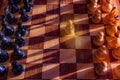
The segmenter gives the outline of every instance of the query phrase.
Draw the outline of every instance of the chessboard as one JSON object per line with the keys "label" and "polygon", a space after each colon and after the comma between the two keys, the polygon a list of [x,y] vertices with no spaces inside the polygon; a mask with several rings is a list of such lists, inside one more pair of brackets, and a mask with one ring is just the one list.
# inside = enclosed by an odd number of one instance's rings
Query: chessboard
{"label": "chessboard", "polygon": [[[9,60],[4,63],[0,63],[2,64],[7,68],[7,72],[4,76],[0,77],[0,80],[51,80],[49,79],[56,80],[82,80],[80,79],[87,80],[94,80],[99,79],[103,80],[105,79],[109,79],[114,80],[112,79],[117,79],[115,74],[113,73],[113,69],[118,65],[120,65],[120,62],[114,59],[111,55],[110,53],[109,58],[109,69],[108,73],[102,76],[98,76],[95,72],[95,69],[94,69],[96,62],[93,56],[94,52],[98,47],[95,46],[92,42],[92,37],[93,37],[100,31],[104,31],[104,27],[102,23],[97,24],[93,24],[90,19],[91,15],[89,13],[88,15],[87,6],[89,4],[89,0],[32,0],[32,7],[33,7],[32,11],[31,11],[27,13],[30,17],[29,21],[23,23],[27,29],[28,31],[28,35],[24,36],[25,42],[26,40],[26,44],[25,46],[21,48],[25,53],[25,57],[22,59],[16,61],[21,64],[22,64],[25,70],[21,75],[17,76],[14,75],[11,70],[11,63],[13,60],[11,56],[13,51],[11,49],[6,51],[10,52],[9,53],[9,57],[10,56]],[[68,20],[73,20],[75,25],[75,35],[69,35],[61,37],[60,32],[61,28],[65,26]],[[3,0],[1,7],[1,14],[7,5],[7,0]],[[18,18],[20,17],[19,12],[14,15]],[[102,16],[105,16],[106,13],[103,13]],[[22,6],[22,2],[19,6],[18,4],[19,7]],[[14,24],[14,27],[16,27],[16,24]],[[14,42],[14,37],[12,37],[12,38]]]}

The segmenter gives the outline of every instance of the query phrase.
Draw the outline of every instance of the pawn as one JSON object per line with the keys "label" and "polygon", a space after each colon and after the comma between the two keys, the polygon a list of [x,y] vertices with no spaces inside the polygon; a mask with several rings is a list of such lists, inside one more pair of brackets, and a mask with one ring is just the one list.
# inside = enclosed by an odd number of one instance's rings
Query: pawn
{"label": "pawn", "polygon": [[96,10],[92,17],[92,22],[95,23],[100,23],[102,19],[102,15],[100,10]]}
{"label": "pawn", "polygon": [[25,22],[29,20],[29,16],[26,14],[26,10],[23,8],[21,8],[20,11],[21,17],[20,17],[23,22]]}
{"label": "pawn", "polygon": [[112,55],[115,59],[120,60],[120,54],[119,56],[120,48],[120,47],[113,49],[112,54]]}
{"label": "pawn", "polygon": [[24,53],[19,47],[16,43],[14,46],[14,49],[13,58],[18,60],[19,59],[23,58],[25,54]]}
{"label": "pawn", "polygon": [[20,21],[18,24],[18,31],[21,35],[22,36],[26,35],[28,33],[26,29]]}
{"label": "pawn", "polygon": [[25,44],[25,40],[22,38],[20,33],[18,31],[15,35],[15,44],[16,44],[20,47],[24,46]]}
{"label": "pawn", "polygon": [[28,3],[24,4],[24,7],[23,7],[26,11],[27,12],[31,11],[32,9],[32,5]]}
{"label": "pawn", "polygon": [[0,62],[6,62],[9,58],[9,56],[7,52],[2,50],[1,48],[0,50]]}
{"label": "pawn", "polygon": [[32,0],[24,0],[24,4],[32,2]]}
{"label": "pawn", "polygon": [[10,37],[7,37],[3,35],[4,34],[0,32],[1,45],[2,50],[3,49],[8,48],[11,44],[12,43]]}
{"label": "pawn", "polygon": [[12,64],[12,71],[14,75],[19,75],[23,73],[24,71],[24,69],[22,65],[17,62],[12,62],[11,66]]}
{"label": "pawn", "polygon": [[19,10],[18,6],[14,4],[12,4],[11,7],[11,12],[14,13],[18,12]]}
{"label": "pawn", "polygon": [[102,76],[106,74],[108,68],[106,67],[108,66],[106,62],[102,62],[98,63],[95,63],[95,71],[98,76]]}
{"label": "pawn", "polygon": [[93,42],[96,46],[102,46],[103,45],[105,41],[105,37],[103,36],[105,36],[103,32],[100,32],[94,37]]}
{"label": "pawn", "polygon": [[88,13],[91,14],[95,13],[95,12],[98,8],[98,3],[97,5],[98,0],[91,0],[91,2],[92,3],[88,4],[87,8],[88,6]]}
{"label": "pawn", "polygon": [[22,0],[14,0],[14,4],[19,4],[21,1]]}
{"label": "pawn", "polygon": [[0,76],[1,78],[4,74],[5,76],[6,70],[6,69],[4,65],[0,64]]}
{"label": "pawn", "polygon": [[10,13],[8,14],[7,15],[8,23],[11,24],[16,22],[18,20],[14,17],[16,16],[11,13]]}
{"label": "pawn", "polygon": [[120,65],[118,65],[113,69],[112,73],[115,75],[113,75],[114,79],[119,80],[120,78]]}
{"label": "pawn", "polygon": [[101,62],[102,61],[106,60],[109,52],[106,46],[104,45],[102,46],[98,49],[96,51],[94,54],[94,57],[95,61]]}

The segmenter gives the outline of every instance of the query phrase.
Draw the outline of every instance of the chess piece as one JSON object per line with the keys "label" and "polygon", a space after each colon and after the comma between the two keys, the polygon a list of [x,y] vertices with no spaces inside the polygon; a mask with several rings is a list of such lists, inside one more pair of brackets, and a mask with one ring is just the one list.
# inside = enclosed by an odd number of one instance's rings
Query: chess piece
{"label": "chess piece", "polygon": [[92,3],[88,4],[87,8],[88,6],[88,13],[91,14],[95,13],[95,12],[98,8],[98,3],[97,5],[98,0],[91,0],[91,2]]}
{"label": "chess piece", "polygon": [[23,8],[21,8],[20,11],[21,17],[20,17],[23,22],[25,22],[29,20],[29,16],[26,14],[26,10]]}
{"label": "chess piece", "polygon": [[95,63],[95,71],[98,76],[102,76],[106,74],[107,70],[107,66],[108,66],[106,62],[102,62],[98,63]]}
{"label": "chess piece", "polygon": [[8,0],[8,2],[10,5],[14,4],[14,0]]}
{"label": "chess piece", "polygon": [[12,62],[11,66],[12,64],[12,71],[14,75],[19,75],[23,73],[24,71],[24,69],[22,65],[17,62]]}
{"label": "chess piece", "polygon": [[9,58],[9,56],[7,52],[2,50],[1,48],[0,51],[0,62],[4,62],[8,60]]}
{"label": "chess piece", "polygon": [[11,44],[12,43],[10,37],[8,37],[4,36],[2,32],[0,30],[0,36],[1,42],[0,42],[2,50],[3,49],[8,48]]}
{"label": "chess piece", "polygon": [[15,43],[20,47],[21,47],[25,45],[25,41],[21,36],[21,34],[17,32],[15,35]]}
{"label": "chess piece", "polygon": [[22,0],[14,0],[14,4],[19,4],[21,1]]}
{"label": "chess piece", "polygon": [[107,47],[110,49],[112,49],[120,47],[120,38],[118,37],[114,37],[106,36]]}
{"label": "chess piece", "polygon": [[103,32],[100,32],[94,37],[93,42],[96,46],[102,46],[103,45],[105,41],[104,36],[105,36]]}
{"label": "chess piece", "polygon": [[0,76],[1,78],[4,74],[5,76],[6,70],[6,69],[4,65],[0,64]]}
{"label": "chess piece", "polygon": [[3,26],[2,31],[4,32],[5,36],[11,36],[14,32],[14,28],[5,21],[5,19],[4,19],[2,24]]}
{"label": "chess piece", "polygon": [[100,62],[106,60],[109,53],[109,52],[106,46],[104,45],[102,46],[98,49],[96,51],[94,54],[94,58],[97,59],[95,60]]}
{"label": "chess piece", "polygon": [[65,29],[65,33],[68,35],[72,34],[70,35],[75,34],[75,32],[74,27],[75,29],[74,24],[72,20],[69,20],[66,25]]}
{"label": "chess piece", "polygon": [[21,35],[22,36],[26,35],[28,33],[26,29],[20,21],[18,24],[18,31]]}
{"label": "chess piece", "polygon": [[114,24],[118,24],[120,20],[119,17],[118,15],[117,17],[117,11],[115,6],[111,11],[111,12],[106,15],[103,19],[103,23],[106,24],[110,24],[110,25]]}
{"label": "chess piece", "polygon": [[18,12],[19,10],[18,6],[14,4],[12,4],[11,7],[11,12],[14,13]]}
{"label": "chess piece", "polygon": [[32,0],[24,0],[24,3],[28,3],[32,2]]}
{"label": "chess piece", "polygon": [[119,51],[120,53],[120,47],[113,49],[112,54],[112,56],[116,59],[120,60],[120,56]]}
{"label": "chess piece", "polygon": [[113,7],[111,3],[111,0],[105,0],[107,1],[104,0],[103,4],[102,2],[102,11],[107,12],[105,13],[109,13],[112,9]]}
{"label": "chess piece", "polygon": [[119,65],[113,69],[114,79],[117,79],[115,80],[120,79],[120,65]]}
{"label": "chess piece", "polygon": [[19,59],[23,58],[25,54],[24,53],[19,47],[16,43],[14,46],[13,58],[18,60]]}
{"label": "chess piece", "polygon": [[92,17],[92,22],[95,23],[100,23],[102,19],[102,15],[100,10],[96,10]]}
{"label": "chess piece", "polygon": [[26,11],[27,12],[28,12],[32,10],[32,6],[33,5],[29,4],[29,0],[24,0],[24,7],[23,7]]}

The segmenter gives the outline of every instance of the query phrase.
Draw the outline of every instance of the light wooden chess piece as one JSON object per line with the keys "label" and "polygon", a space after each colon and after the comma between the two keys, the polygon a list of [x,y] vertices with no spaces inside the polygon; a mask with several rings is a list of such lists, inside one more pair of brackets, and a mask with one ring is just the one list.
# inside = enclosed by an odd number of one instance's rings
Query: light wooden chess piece
{"label": "light wooden chess piece", "polygon": [[105,75],[108,69],[108,65],[107,62],[103,62],[105,61],[99,63],[95,63],[95,70],[96,74],[100,76]]}
{"label": "light wooden chess piece", "polygon": [[72,20],[69,20],[66,25],[64,29],[61,31],[61,36],[70,35],[74,35],[75,34],[75,30],[74,27],[75,29],[74,24]]}
{"label": "light wooden chess piece", "polygon": [[98,8],[98,3],[97,5],[98,0],[91,0],[91,2],[92,3],[88,4],[87,8],[88,6],[88,12],[89,14],[93,14]]}
{"label": "light wooden chess piece", "polygon": [[105,41],[105,36],[104,38],[105,34],[102,32],[100,32],[94,37],[93,42],[96,46],[102,46],[103,45]]}
{"label": "light wooden chess piece", "polygon": [[106,24],[110,24],[110,25],[114,24],[118,24],[120,20],[119,17],[115,17],[117,16],[117,10],[115,6],[111,11],[111,12],[106,15],[103,19],[103,23]]}
{"label": "light wooden chess piece", "polygon": [[110,49],[112,49],[120,47],[120,38],[118,37],[114,37],[106,36],[107,47]]}
{"label": "light wooden chess piece", "polygon": [[108,13],[112,10],[113,6],[112,5],[112,1],[110,0],[101,0],[103,1],[102,4],[102,11]]}
{"label": "light wooden chess piece", "polygon": [[100,23],[102,19],[102,15],[100,10],[96,10],[92,17],[92,22],[95,23]]}
{"label": "light wooden chess piece", "polygon": [[108,50],[106,46],[104,45],[102,46],[96,50],[96,52],[94,54],[94,59],[99,62],[103,61],[107,61],[106,60],[108,56],[109,51]]}
{"label": "light wooden chess piece", "polygon": [[116,80],[120,79],[120,65],[119,65],[113,69],[113,73],[114,75],[113,74],[114,79],[118,79]]}
{"label": "light wooden chess piece", "polygon": [[112,54],[112,56],[116,59],[120,60],[120,47],[113,49]]}

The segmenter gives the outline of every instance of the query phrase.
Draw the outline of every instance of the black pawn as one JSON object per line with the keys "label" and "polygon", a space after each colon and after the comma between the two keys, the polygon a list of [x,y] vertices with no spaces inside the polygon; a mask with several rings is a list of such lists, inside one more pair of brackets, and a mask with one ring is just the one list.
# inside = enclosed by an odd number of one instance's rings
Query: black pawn
{"label": "black pawn", "polygon": [[24,0],[24,4],[32,2],[32,0]]}
{"label": "black pawn", "polygon": [[14,0],[14,4],[19,4],[21,1],[22,0]]}
{"label": "black pawn", "polygon": [[1,32],[0,34],[1,44],[1,48],[4,49],[8,48],[11,44],[12,43],[10,37],[8,37],[4,36]]}
{"label": "black pawn", "polygon": [[12,4],[11,7],[11,12],[14,13],[18,12],[19,10],[18,6],[14,4]]}
{"label": "black pawn", "polygon": [[4,65],[0,64],[0,76],[1,78],[4,74],[5,76],[6,70],[6,69]]}
{"label": "black pawn", "polygon": [[28,33],[26,29],[20,21],[18,24],[18,31],[21,35],[22,36],[26,35]]}
{"label": "black pawn", "polygon": [[20,47],[24,46],[25,44],[25,40],[22,38],[20,33],[18,31],[15,35],[15,44],[16,44]]}
{"label": "black pawn", "polygon": [[27,12],[31,11],[32,9],[32,5],[28,3],[23,5],[25,6],[23,7],[26,11]]}
{"label": "black pawn", "polygon": [[21,8],[20,11],[21,17],[20,17],[23,22],[25,22],[29,20],[29,16],[26,14],[26,10],[23,8]]}
{"label": "black pawn", "polygon": [[0,51],[0,62],[4,62],[8,60],[9,58],[9,56],[7,52],[2,50],[1,48]]}
{"label": "black pawn", "polygon": [[8,14],[7,15],[8,23],[11,24],[16,22],[17,21],[14,14],[10,13]]}
{"label": "black pawn", "polygon": [[22,65],[17,62],[12,62],[11,66],[12,64],[12,71],[14,75],[19,75],[23,73],[24,71],[24,69]]}
{"label": "black pawn", "polygon": [[19,59],[23,58],[24,56],[24,51],[21,50],[17,44],[16,45],[15,43],[14,48],[13,58],[18,60]]}

